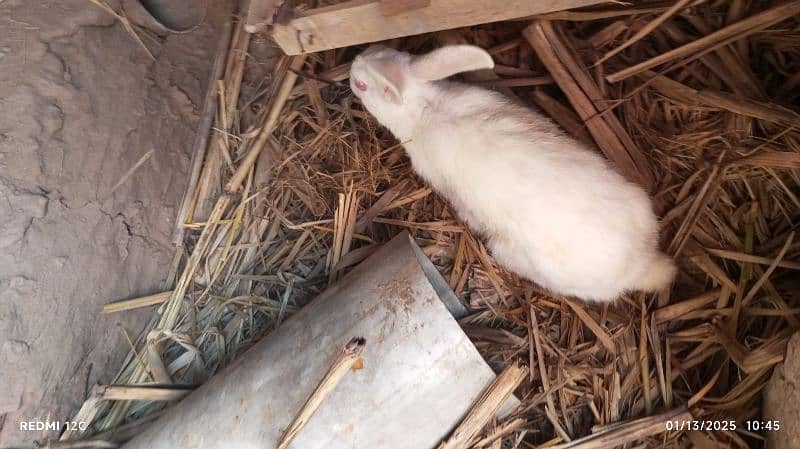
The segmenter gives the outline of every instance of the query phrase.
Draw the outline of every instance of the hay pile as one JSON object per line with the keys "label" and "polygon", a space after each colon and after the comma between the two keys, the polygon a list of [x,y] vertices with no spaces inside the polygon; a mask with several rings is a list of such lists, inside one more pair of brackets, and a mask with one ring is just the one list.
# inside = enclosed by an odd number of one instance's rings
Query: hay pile
{"label": "hay pile", "polygon": [[[790,303],[787,282],[800,266],[800,242],[794,237],[800,215],[800,115],[800,20],[800,2],[680,0],[557,13],[531,21],[494,24],[395,40],[388,45],[418,53],[445,43],[470,42],[490,50],[498,65],[494,74],[474,74],[465,80],[497,88],[543,110],[577,138],[593,143],[629,177],[649,186],[663,219],[662,246],[676,256],[682,271],[671,293],[654,296],[628,295],[613,306],[586,305],[550,294],[496,266],[479,239],[465,229],[448,205],[414,175],[401,145],[375,123],[347,88],[348,63],[361,48],[349,48],[301,57],[261,60],[253,53],[262,42],[235,28],[217,88],[218,112],[199,176],[190,190],[168,292],[115,305],[116,310],[160,303],[149,333],[132,343],[132,351],[113,387],[98,387],[75,419],[94,423],[88,432],[65,434],[64,440],[90,437],[119,441],[159,414],[157,410],[218,370],[401,230],[409,230],[472,313],[460,323],[489,363],[498,370],[517,359],[532,367],[530,376],[516,392],[524,404],[517,414],[490,430],[485,447],[545,447],[577,439],[620,422],[652,416],[623,431],[611,431],[602,446],[590,440],[573,447],[607,447],[636,440],[636,447],[759,447],[760,437],[745,430],[743,420],[760,416],[759,395],[774,366],[781,361],[788,338],[800,324],[800,305]],[[665,416],[686,417],[685,406],[696,419],[740,421],[737,431],[666,432]],[[154,381],[177,387],[156,389],[141,386]]]}

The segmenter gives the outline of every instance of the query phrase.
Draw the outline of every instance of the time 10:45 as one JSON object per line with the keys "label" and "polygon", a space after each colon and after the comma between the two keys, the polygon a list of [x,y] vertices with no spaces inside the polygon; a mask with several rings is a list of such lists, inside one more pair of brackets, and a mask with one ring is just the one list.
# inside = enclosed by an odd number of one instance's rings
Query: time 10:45
{"label": "time 10:45", "polygon": [[779,431],[781,428],[779,420],[760,420],[754,419],[745,421],[745,427],[748,431],[752,432],[767,431]]}

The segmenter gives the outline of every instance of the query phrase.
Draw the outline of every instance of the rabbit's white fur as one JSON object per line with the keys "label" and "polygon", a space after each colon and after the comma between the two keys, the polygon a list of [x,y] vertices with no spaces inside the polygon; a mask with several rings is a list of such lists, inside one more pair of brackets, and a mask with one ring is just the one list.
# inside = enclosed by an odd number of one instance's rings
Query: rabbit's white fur
{"label": "rabbit's white fur", "polygon": [[[351,88],[371,114],[403,143],[416,172],[449,201],[468,226],[485,237],[487,245],[497,262],[555,292],[593,301],[611,301],[627,290],[657,290],[668,286],[674,277],[675,267],[671,259],[657,250],[658,223],[647,194],[642,188],[627,181],[600,156],[563,132],[549,119],[515,104],[497,92],[458,83],[420,79],[413,74],[440,71],[442,77],[480,65],[491,67],[491,58],[481,63],[478,47],[440,48],[445,55],[426,55],[423,63],[408,54],[381,47],[372,47],[355,59],[351,71]],[[460,53],[454,57],[471,61],[453,61],[453,53]]]}

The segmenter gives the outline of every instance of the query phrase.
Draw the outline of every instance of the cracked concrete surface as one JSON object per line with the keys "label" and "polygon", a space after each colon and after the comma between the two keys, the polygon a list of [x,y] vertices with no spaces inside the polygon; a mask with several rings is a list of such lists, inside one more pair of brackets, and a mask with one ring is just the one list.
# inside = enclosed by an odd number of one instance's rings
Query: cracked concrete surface
{"label": "cracked concrete surface", "polygon": [[[0,137],[0,447],[29,444],[48,435],[20,431],[20,420],[65,420],[84,400],[88,385],[111,382],[127,347],[123,332],[135,337],[153,311],[147,310],[103,317],[98,312],[106,302],[159,291],[172,257],[170,238],[176,205],[183,191],[191,144],[215,47],[216,31],[224,6],[215,4],[205,24],[191,34],[172,36],[160,41],[144,38],[158,59],[152,62],[118,23],[86,0],[0,0]],[[154,154],[117,191],[109,192],[124,173],[152,148]]]}

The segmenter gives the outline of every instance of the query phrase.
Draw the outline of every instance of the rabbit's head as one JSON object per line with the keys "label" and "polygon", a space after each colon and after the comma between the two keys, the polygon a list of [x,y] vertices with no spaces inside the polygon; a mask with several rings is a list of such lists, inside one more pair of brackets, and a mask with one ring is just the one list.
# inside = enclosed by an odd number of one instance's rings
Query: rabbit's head
{"label": "rabbit's head", "polygon": [[412,55],[379,45],[372,45],[354,59],[350,74],[350,85],[353,92],[377,119],[387,125],[391,118],[400,115],[419,112],[413,110],[419,96],[432,86],[431,82],[443,79],[458,73],[481,69],[490,69],[495,66],[489,53],[479,47],[468,45],[455,45],[442,47],[424,55]]}

